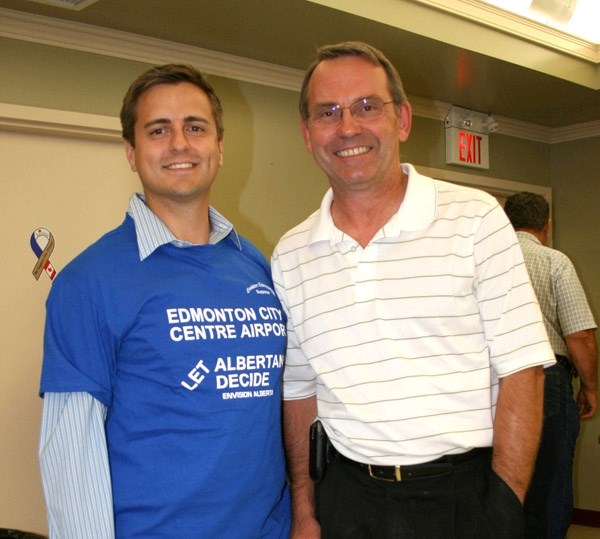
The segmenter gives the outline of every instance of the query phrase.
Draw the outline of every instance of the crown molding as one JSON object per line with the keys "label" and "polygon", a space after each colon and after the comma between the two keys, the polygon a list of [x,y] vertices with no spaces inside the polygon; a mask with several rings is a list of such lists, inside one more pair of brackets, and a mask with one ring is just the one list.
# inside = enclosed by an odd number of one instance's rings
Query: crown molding
{"label": "crown molding", "polygon": [[0,36],[35,43],[135,61],[155,65],[167,63],[185,63],[193,65],[212,75],[295,91],[299,90],[303,76],[303,71],[182,44],[81,23],[67,21],[0,8]]}
{"label": "crown molding", "polygon": [[[0,8],[0,36],[13,39],[146,63],[152,65],[175,62],[192,64],[213,75],[236,80],[298,92],[304,75],[304,71],[209,50],[80,23],[67,21]],[[79,136],[108,140],[121,139],[120,125],[117,118],[0,103],[0,129]],[[600,121],[558,128],[549,128],[508,118],[496,116],[500,126],[500,134],[549,144],[600,136]],[[443,121],[452,104],[409,95],[414,116]]]}
{"label": "crown molding", "polygon": [[80,138],[105,141],[122,141],[122,133],[119,118],[99,115],[59,110],[0,103],[0,130]]}
{"label": "crown molding", "polygon": [[[493,115],[500,125],[499,132],[490,134],[490,136],[503,135],[549,144],[561,143],[571,141],[600,136],[600,121],[589,122],[557,128],[552,128],[521,121],[503,116]],[[443,122],[453,104],[412,96],[408,96],[412,107],[413,115]]]}
{"label": "crown molding", "polygon": [[556,77],[596,90],[600,88],[600,66],[597,59],[598,49],[595,45],[552,29],[547,30],[536,22],[523,19],[517,21],[517,16],[484,3],[480,0],[371,0],[367,3],[354,0],[305,0],[327,7],[368,19],[435,40],[462,49],[468,50]]}
{"label": "crown molding", "polygon": [[545,25],[479,0],[413,0],[413,1],[477,23],[488,27],[543,46],[586,61],[593,64],[600,64],[600,45]]}

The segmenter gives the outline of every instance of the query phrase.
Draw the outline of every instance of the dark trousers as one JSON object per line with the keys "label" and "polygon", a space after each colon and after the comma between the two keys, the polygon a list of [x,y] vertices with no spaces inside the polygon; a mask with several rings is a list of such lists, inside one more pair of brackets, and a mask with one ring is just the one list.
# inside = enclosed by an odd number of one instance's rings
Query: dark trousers
{"label": "dark trousers", "polygon": [[573,463],[576,441],[579,433],[580,425],[577,405],[573,397],[570,372],[564,364],[558,364],[545,370],[544,417],[542,436],[533,478],[525,503],[525,536],[529,539],[563,539],[566,535],[572,519],[573,499]]}
{"label": "dark trousers", "polygon": [[321,525],[322,539],[392,539],[399,538],[422,539],[480,539],[497,538],[510,539],[523,538],[523,512],[521,504],[512,489],[491,470],[491,453],[485,453],[473,459],[456,465],[442,475],[395,482],[388,482],[372,478],[364,471],[356,468],[338,458],[332,462],[323,480],[316,487],[317,514]]}

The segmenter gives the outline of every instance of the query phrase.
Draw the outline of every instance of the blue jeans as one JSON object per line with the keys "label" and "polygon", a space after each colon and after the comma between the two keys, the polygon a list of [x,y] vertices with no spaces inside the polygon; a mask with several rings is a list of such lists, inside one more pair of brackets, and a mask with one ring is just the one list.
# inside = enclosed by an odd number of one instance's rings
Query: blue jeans
{"label": "blue jeans", "polygon": [[544,421],[541,441],[532,482],[525,501],[525,538],[530,539],[564,539],[572,520],[573,500],[573,462],[576,442],[580,428],[578,408],[573,396],[570,374],[565,366],[558,364],[545,370],[544,413]]}

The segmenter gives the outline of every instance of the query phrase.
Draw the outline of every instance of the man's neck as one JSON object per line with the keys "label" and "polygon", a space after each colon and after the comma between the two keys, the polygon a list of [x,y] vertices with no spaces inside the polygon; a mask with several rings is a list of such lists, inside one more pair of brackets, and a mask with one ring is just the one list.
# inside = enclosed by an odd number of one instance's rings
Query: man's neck
{"label": "man's neck", "polygon": [[330,210],[333,221],[336,227],[356,240],[362,247],[366,247],[375,235],[399,209],[404,199],[408,182],[408,177],[403,171],[400,180],[391,182],[384,188],[376,190],[338,193],[334,190],[334,198]]}
{"label": "man's neck", "polygon": [[189,201],[154,200],[146,198],[146,203],[149,208],[156,216],[160,218],[178,240],[186,241],[197,245],[209,243],[211,229],[210,224],[208,199]]}
{"label": "man's neck", "polygon": [[533,229],[527,228],[518,228],[515,230],[525,232],[532,235],[539,240],[542,245],[546,245],[547,236],[542,232],[544,231],[538,231]]}

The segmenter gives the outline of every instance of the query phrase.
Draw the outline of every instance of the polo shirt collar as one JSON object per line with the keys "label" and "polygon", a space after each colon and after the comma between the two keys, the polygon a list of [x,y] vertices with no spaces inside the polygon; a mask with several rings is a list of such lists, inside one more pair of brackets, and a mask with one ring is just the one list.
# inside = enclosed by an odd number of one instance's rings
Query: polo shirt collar
{"label": "polo shirt collar", "polygon": [[[426,176],[420,175],[411,164],[403,163],[402,168],[404,173],[408,175],[408,184],[404,199],[399,209],[382,228],[382,237],[398,237],[402,231],[406,232],[423,230],[432,223],[435,216],[437,203],[437,194],[434,180]],[[329,241],[332,245],[351,239],[334,225],[330,210],[333,199],[333,193],[331,187],[326,193],[316,214],[315,220],[311,228],[309,240],[310,244],[321,241]]]}
{"label": "polo shirt collar", "polygon": [[539,245],[542,245],[541,241],[534,235],[528,232],[521,230],[517,231],[516,232],[517,237],[521,242],[522,240],[529,241],[535,243]]}

